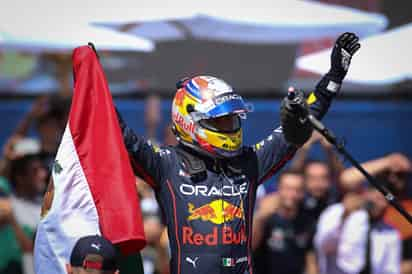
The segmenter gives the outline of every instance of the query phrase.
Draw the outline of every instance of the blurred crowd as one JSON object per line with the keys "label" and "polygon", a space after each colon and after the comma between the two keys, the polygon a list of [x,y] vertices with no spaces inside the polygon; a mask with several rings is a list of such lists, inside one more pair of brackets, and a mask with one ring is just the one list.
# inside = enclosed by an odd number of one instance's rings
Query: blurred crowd
{"label": "blurred crowd", "polygon": [[[412,228],[393,208],[389,207],[383,195],[366,183],[363,175],[354,168],[346,168],[330,144],[319,134],[314,133],[312,137],[297,153],[292,163],[276,177],[276,191],[269,193],[262,185],[259,190],[253,227],[253,242],[254,262],[257,273],[320,274],[347,273],[412,273]],[[32,255],[36,227],[40,220],[42,201],[48,182],[55,155],[66,124],[71,100],[55,96],[45,96],[35,100],[31,108],[11,134],[4,147],[0,163],[0,274],[33,274]],[[169,252],[167,235],[161,212],[152,189],[140,179],[136,177],[136,185],[142,208],[147,245],[142,252],[143,263],[145,274],[168,274]],[[402,153],[394,153],[362,164],[364,168],[395,194],[407,210],[412,214],[412,195],[409,191],[412,171],[412,162]],[[159,131],[162,120],[160,98],[150,95],[146,100],[144,115],[145,128],[139,131],[157,145],[176,145],[176,140],[169,124]],[[313,144],[320,144],[325,152],[326,161],[310,159]]]}
{"label": "blurred crowd", "polygon": [[[258,202],[254,222],[253,246],[257,273],[304,273],[308,274],[361,273],[412,273],[411,226],[394,209],[390,208],[385,198],[379,191],[367,184],[362,174],[354,168],[345,168],[330,144],[320,134],[314,133],[311,139],[299,150],[290,166],[280,174],[277,180],[277,191],[263,196]],[[398,197],[405,208],[411,213],[411,197],[407,190],[412,168],[412,162],[405,156],[400,153],[394,153],[362,164],[365,169]],[[326,161],[313,160],[308,158],[310,148],[319,141],[326,154]]]}
{"label": "blurred crowd", "polygon": [[[71,100],[56,96],[38,98],[30,110],[19,123],[4,146],[0,164],[0,273],[33,273],[32,255],[34,238],[37,224],[40,220],[41,204],[50,174],[50,170],[65,126]],[[36,132],[36,138],[28,137],[31,130]]]}

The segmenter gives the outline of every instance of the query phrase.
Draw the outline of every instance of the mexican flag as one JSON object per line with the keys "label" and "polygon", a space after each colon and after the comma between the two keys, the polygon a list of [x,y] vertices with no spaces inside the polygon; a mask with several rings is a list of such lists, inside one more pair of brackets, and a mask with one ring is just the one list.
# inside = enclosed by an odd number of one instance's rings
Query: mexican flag
{"label": "mexican flag", "polygon": [[145,243],[142,219],[135,184],[135,179],[123,141],[112,99],[104,73],[94,50],[88,46],[83,46],[75,49],[73,54],[74,92],[68,122],[56,156],[50,184],[43,203],[42,216],[36,235],[34,255],[35,265],[35,272],[39,274],[55,274],[66,273],[66,265],[69,261],[71,251],[76,241],[81,237],[88,235],[102,235],[118,246],[124,255],[135,253],[144,247]]}

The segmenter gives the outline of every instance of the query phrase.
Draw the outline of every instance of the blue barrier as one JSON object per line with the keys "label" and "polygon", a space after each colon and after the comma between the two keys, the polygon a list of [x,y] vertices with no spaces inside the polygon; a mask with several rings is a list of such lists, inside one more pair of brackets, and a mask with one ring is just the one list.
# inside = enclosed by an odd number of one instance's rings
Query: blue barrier
{"label": "blue barrier", "polygon": [[[401,101],[397,102],[370,101],[336,101],[325,119],[325,124],[333,130],[337,135],[345,138],[347,142],[347,148],[358,160],[363,161],[381,156],[394,151],[400,151],[412,158],[412,147],[410,143],[412,138],[412,124],[410,120],[412,116],[412,102]],[[253,144],[266,136],[274,128],[279,125],[279,100],[250,100],[254,104],[255,110],[244,123],[244,138],[246,144]],[[0,146],[4,143],[20,120],[30,108],[32,100],[6,100],[0,102],[1,129],[0,134]],[[144,133],[143,118],[144,102],[140,100],[128,99],[117,99],[116,104],[130,126],[140,133]],[[159,133],[159,140],[161,140],[161,129],[170,121],[170,100],[163,100],[161,107],[163,120]],[[314,158],[322,158],[320,146],[315,146],[312,154]]]}

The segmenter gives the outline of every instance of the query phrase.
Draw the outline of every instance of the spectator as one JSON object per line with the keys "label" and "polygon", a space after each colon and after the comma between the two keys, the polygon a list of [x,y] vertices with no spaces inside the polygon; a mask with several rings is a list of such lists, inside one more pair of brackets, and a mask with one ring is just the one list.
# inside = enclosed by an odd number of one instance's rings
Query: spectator
{"label": "spectator", "polygon": [[312,251],[312,242],[314,227],[311,223],[310,217],[304,214],[300,209],[304,196],[304,179],[300,172],[288,171],[284,171],[279,177],[278,192],[263,198],[255,215],[254,224],[254,229],[252,245],[255,252],[255,260],[257,273],[297,274],[304,273],[311,274],[316,272],[316,266],[314,254]]}
{"label": "spectator", "polygon": [[144,271],[145,274],[161,273],[163,268],[162,266],[164,262],[160,259],[164,259],[162,248],[160,246],[160,239],[164,226],[161,219],[160,211],[153,190],[138,177],[136,184],[140,199],[140,204],[142,211],[144,222],[144,228],[147,244],[141,253],[143,261]]}
{"label": "spectator", "polygon": [[159,274],[163,272],[164,266],[164,261],[162,260],[166,254],[164,254],[164,248],[160,245],[160,241],[161,235],[164,229],[164,225],[160,222],[159,218],[151,216],[153,217],[145,217],[144,224],[145,235],[147,243],[146,247],[142,250],[141,254],[143,259],[144,273],[146,274],[150,274],[154,273]]}
{"label": "spectator", "polygon": [[11,139],[18,139],[27,136],[31,127],[34,126],[39,138],[40,148],[40,155],[47,166],[51,168],[57,149],[67,121],[67,116],[69,111],[70,103],[69,99],[60,97],[57,95],[53,96],[46,96],[40,97],[34,102],[32,107],[19,124],[12,135]]}
{"label": "spectator", "polygon": [[[143,180],[137,177],[137,185],[144,222],[144,227],[147,244],[141,253],[144,267],[144,274],[154,274],[163,273],[165,268],[167,269],[168,265],[165,266],[165,262],[169,261],[166,246],[160,244],[160,239],[165,227],[162,222],[160,210],[153,191],[148,184],[145,184]],[[157,130],[161,121],[161,98],[155,95],[151,95],[146,98],[145,105],[145,114],[144,118],[145,128],[145,137],[157,146],[159,143],[157,137]],[[170,145],[176,142],[176,138],[171,130],[170,124],[164,128],[163,139],[165,145]]]}
{"label": "spectator", "polygon": [[[322,211],[330,204],[337,201],[336,188],[337,178],[343,170],[343,166],[337,155],[333,150],[332,145],[322,136],[318,133],[314,132],[309,140],[302,148],[298,150],[295,160],[292,164],[291,168],[303,172],[305,180],[305,187],[306,191],[304,201],[302,205],[304,212],[312,217],[315,222],[318,219]],[[311,147],[318,142],[320,143],[327,157],[327,162],[316,160],[307,160],[307,155]]]}
{"label": "spectator", "polygon": [[344,168],[344,167],[333,148],[333,145],[328,142],[318,131],[314,131],[311,138],[298,150],[291,165],[291,168],[298,171],[304,171],[305,165],[308,159],[308,154],[310,150],[316,143],[320,144],[324,152],[327,159],[328,167],[330,169],[330,173],[333,181],[337,181],[340,175]]}
{"label": "spectator", "polygon": [[304,210],[306,214],[310,215],[314,219],[318,219],[321,213],[327,206],[331,204],[337,200],[336,193],[333,193],[332,186],[332,178],[330,170],[328,166],[325,162],[321,161],[313,160],[309,160],[305,165],[304,169],[305,189],[306,191],[304,201],[302,205]]}
{"label": "spectator", "polygon": [[11,193],[11,184],[9,180],[10,176],[11,168],[11,163],[12,161],[22,157],[27,154],[38,154],[40,151],[40,144],[35,139],[29,138],[24,138],[20,136],[16,135],[8,139],[3,149],[4,156],[1,160],[0,181],[0,192],[3,193],[3,196],[6,196]]}
{"label": "spectator", "polygon": [[315,238],[315,245],[319,261],[320,274],[326,274],[396,274],[400,273],[401,245],[399,234],[396,230],[384,223],[383,218],[384,212],[388,205],[384,197],[376,190],[371,188],[367,190],[364,198],[359,193],[349,193],[344,197],[343,202],[330,206],[322,213],[319,221]]}
{"label": "spectator", "polygon": [[[10,180],[12,183],[12,193],[3,195],[8,197],[5,197],[0,199],[0,240],[2,247],[0,254],[0,273],[8,273],[10,267],[14,269],[16,274],[21,272],[22,259],[30,261],[34,242],[34,233],[37,225],[40,220],[41,202],[41,194],[44,190],[46,185],[47,171],[40,159],[37,155],[26,155],[11,162]],[[25,266],[31,266],[31,262],[27,262]]]}
{"label": "spectator", "polygon": [[[373,176],[378,176],[380,179],[387,180],[397,193],[397,194],[403,196],[400,198],[405,198],[405,193],[402,192],[406,188],[407,178],[404,178],[412,172],[412,163],[406,156],[400,153],[393,153],[377,159],[362,163],[363,168]],[[345,189],[353,191],[358,189],[366,179],[364,177],[355,167],[346,169],[340,176],[340,180]]]}
{"label": "spectator", "polygon": [[119,274],[118,265],[118,256],[115,248],[110,241],[100,236],[88,236],[80,238],[76,243],[71,253],[70,260],[70,264],[67,264],[67,270],[68,274],[85,274],[89,273],[98,274]]}
{"label": "spectator", "polygon": [[[394,153],[384,157],[369,161],[362,164],[362,165],[372,176],[376,176],[381,181],[389,183],[388,187],[400,201],[402,206],[412,215],[412,200],[408,192],[409,182],[412,170],[412,163],[407,157],[399,153]],[[402,259],[401,272],[404,274],[412,274],[412,230],[411,226],[396,210],[391,207],[389,207],[386,211],[384,218],[386,222],[396,228],[400,233],[402,240]],[[349,168],[342,173],[341,178],[341,182],[346,188],[355,190],[358,189],[365,180],[364,176],[354,168]]]}
{"label": "spectator", "polygon": [[155,95],[151,95],[146,98],[145,105],[144,116],[145,130],[145,134],[146,138],[155,141],[157,140],[156,135],[159,124],[161,121],[161,101],[159,96]]}

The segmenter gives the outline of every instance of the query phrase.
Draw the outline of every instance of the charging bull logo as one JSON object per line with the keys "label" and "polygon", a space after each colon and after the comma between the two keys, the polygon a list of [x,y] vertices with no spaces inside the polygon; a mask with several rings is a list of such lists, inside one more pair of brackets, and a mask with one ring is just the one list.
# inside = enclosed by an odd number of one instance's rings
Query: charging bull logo
{"label": "charging bull logo", "polygon": [[244,219],[244,214],[242,209],[222,199],[217,199],[209,203],[196,208],[193,204],[189,203],[188,208],[190,214],[187,219],[189,221],[197,220],[206,221],[216,224],[211,231],[196,231],[190,226],[183,226],[182,228],[183,244],[202,246],[200,245],[215,246],[219,244],[228,245],[237,245],[246,243],[247,238],[245,228],[245,224],[240,225],[240,229],[236,230],[230,226],[217,226],[217,225],[237,219]]}
{"label": "charging bull logo", "polygon": [[222,199],[218,199],[202,206],[196,208],[193,204],[189,203],[188,206],[188,210],[190,214],[187,219],[188,221],[197,220],[207,221],[211,222],[215,224],[220,224],[234,220],[236,218],[241,219],[244,217],[244,213],[242,209]]}

